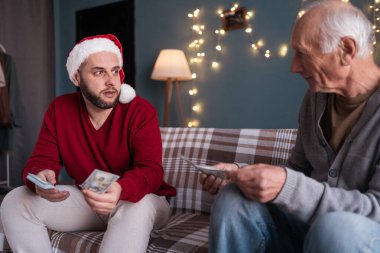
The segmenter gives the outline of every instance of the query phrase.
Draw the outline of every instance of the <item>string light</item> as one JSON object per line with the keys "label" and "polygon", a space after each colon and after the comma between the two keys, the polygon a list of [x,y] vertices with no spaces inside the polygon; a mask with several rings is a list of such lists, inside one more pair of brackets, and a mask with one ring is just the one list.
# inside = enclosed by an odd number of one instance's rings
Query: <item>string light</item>
{"label": "string light", "polygon": [[212,63],[212,67],[214,68],[218,68],[219,67],[219,63],[214,61]]}
{"label": "string light", "polygon": [[192,96],[197,94],[198,92],[199,91],[195,88],[193,88],[189,90],[189,95]]}
{"label": "string light", "polygon": [[[266,58],[270,58],[272,55],[271,50],[263,48],[265,44],[264,39],[260,38],[259,40],[255,41],[253,35],[253,28],[252,24],[248,24],[244,30],[248,37],[250,42],[250,45],[254,54],[260,53],[262,55]],[[214,60],[212,61],[211,66],[214,69],[218,68],[220,64],[218,60],[220,53],[222,50],[221,35],[225,35],[225,30],[221,29],[216,29],[215,33],[217,37],[217,42],[215,48],[216,49],[215,54]],[[282,45],[278,50],[278,55],[281,57],[286,57],[288,50],[288,45]],[[245,11],[245,17],[244,17],[247,21],[253,19],[255,12],[253,11]],[[239,4],[235,3],[230,9],[231,13],[239,9]],[[222,19],[224,16],[223,11],[218,9],[217,13]],[[299,17],[304,14],[304,11],[300,11],[298,14]],[[301,0],[299,1],[305,1]]]}
{"label": "string light", "polygon": [[284,57],[287,55],[288,49],[288,45],[286,44],[284,44],[279,47],[279,51],[278,52],[279,56]]}
{"label": "string light", "polygon": [[[193,65],[192,70],[193,70],[192,77],[194,81],[197,77],[197,71],[201,66],[204,61],[206,54],[203,50],[202,47],[205,41],[204,40],[203,35],[205,31],[205,25],[201,24],[199,20],[200,14],[200,10],[196,9],[191,13],[188,14],[188,16],[192,21],[191,30],[192,32],[191,41],[188,46],[190,53],[189,63]],[[193,97],[198,94],[198,90],[195,86],[195,84],[193,81],[193,87],[188,92],[191,99],[191,104],[193,100]],[[188,121],[188,127],[198,127],[200,124],[197,119],[193,119]],[[192,112],[199,113],[200,109],[199,104],[191,106]]]}
{"label": "string light", "polygon": [[199,104],[195,104],[192,108],[193,111],[199,113],[201,112],[202,106]]}
{"label": "string light", "polygon": [[191,127],[189,128],[194,127],[199,127],[200,124],[198,120],[192,120],[188,122],[188,127]]}
{"label": "string light", "polygon": [[379,31],[380,33],[380,28],[379,30],[380,25],[379,20],[380,22],[380,17],[379,8],[380,0],[374,0],[373,3],[374,4],[370,6],[370,9],[372,9],[372,28],[375,35],[375,39],[373,43],[373,45],[376,45],[376,42]]}

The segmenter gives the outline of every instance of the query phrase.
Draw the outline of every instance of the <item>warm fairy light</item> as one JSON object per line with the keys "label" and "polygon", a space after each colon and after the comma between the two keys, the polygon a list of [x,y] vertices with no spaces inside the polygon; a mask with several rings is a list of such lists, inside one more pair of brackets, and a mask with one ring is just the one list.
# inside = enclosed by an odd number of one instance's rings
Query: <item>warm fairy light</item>
{"label": "warm fairy light", "polygon": [[259,39],[261,40],[258,40],[256,44],[257,44],[258,47],[263,47],[265,43],[263,39]]}
{"label": "warm fairy light", "polygon": [[251,44],[251,47],[255,50],[257,50],[259,48],[255,45],[257,44],[252,43],[254,44]]}
{"label": "warm fairy light", "polygon": [[266,50],[264,56],[267,58],[271,57],[270,56],[270,50]]}
{"label": "warm fairy light", "polygon": [[197,94],[198,92],[199,91],[195,88],[194,88],[190,90],[189,91],[189,95],[192,96]]}
{"label": "warm fairy light", "polygon": [[341,1],[346,3],[350,1],[348,0],[341,0]]}
{"label": "warm fairy light", "polygon": [[[194,72],[192,73],[193,85],[195,85],[195,80],[197,77],[197,68],[200,67],[202,63],[205,59],[205,53],[203,49],[204,40],[202,36],[205,31],[205,26],[199,22],[200,10],[199,8],[194,11],[189,13],[188,16],[192,21],[192,26],[190,27],[192,32],[192,40],[189,44],[189,50],[191,55],[189,59],[190,64],[195,64],[193,70]],[[199,127],[199,121],[195,119],[190,120],[192,121],[188,121],[188,127]],[[188,91],[189,95],[192,96],[197,95],[198,91],[196,87],[194,87]],[[192,112],[200,113],[201,106],[197,105],[191,106]],[[189,117],[193,117],[191,114]]]}
{"label": "warm fairy light", "polygon": [[188,122],[188,127],[191,127],[189,128],[194,127],[198,127],[199,125],[199,121],[197,120],[193,120]]}
{"label": "warm fairy light", "polygon": [[287,55],[288,51],[288,46],[285,44],[284,44],[280,46],[279,51],[280,52],[278,52],[281,57],[285,57]]}
{"label": "warm fairy light", "polygon": [[248,28],[246,28],[245,31],[247,33],[252,33],[252,28],[250,27]]}
{"label": "warm fairy light", "polygon": [[199,58],[194,57],[196,58],[191,58],[190,61],[191,65],[193,63],[197,63],[198,59]]}
{"label": "warm fairy light", "polygon": [[221,51],[222,49],[220,45],[217,45],[216,48],[216,50]]}
{"label": "warm fairy light", "polygon": [[194,112],[201,112],[201,105],[199,104],[197,104],[193,106],[192,109]]}
{"label": "warm fairy light", "polygon": [[215,68],[219,67],[219,63],[215,61],[212,62],[212,67]]}
{"label": "warm fairy light", "polygon": [[238,4],[234,4],[234,6],[229,10],[234,11],[237,9],[239,5]]}
{"label": "warm fairy light", "polygon": [[298,12],[298,18],[300,18],[305,14],[305,10],[302,10]]}

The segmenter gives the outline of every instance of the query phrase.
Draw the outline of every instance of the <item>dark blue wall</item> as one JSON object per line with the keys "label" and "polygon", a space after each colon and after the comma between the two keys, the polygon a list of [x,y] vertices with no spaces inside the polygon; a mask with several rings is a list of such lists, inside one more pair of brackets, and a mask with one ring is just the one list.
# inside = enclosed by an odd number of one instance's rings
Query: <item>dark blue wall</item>
{"label": "dark blue wall", "polygon": [[[219,57],[221,66],[215,71],[210,66],[215,54],[216,36],[214,31],[222,25],[216,10],[230,8],[236,1],[173,0],[135,0],[136,85],[137,92],[151,102],[157,108],[161,121],[163,116],[164,94],[165,87],[164,82],[150,80],[153,65],[160,50],[166,48],[183,49],[188,56],[192,55],[188,45],[193,37],[191,31],[192,21],[186,15],[196,9],[200,9],[199,21],[205,26],[204,41],[205,62],[200,65],[189,65],[192,69],[197,70],[198,77],[195,81],[181,82],[181,90],[186,119],[198,119],[201,127],[244,128],[297,128],[298,109],[307,85],[298,75],[290,73],[290,66],[292,53],[290,47],[286,58],[278,57],[277,50],[282,43],[289,43],[291,28],[299,8],[300,1],[289,0],[275,1],[276,0],[258,1],[240,0],[239,5],[255,12],[255,17],[248,22],[253,26],[253,36],[255,40],[262,38],[266,41],[264,48],[272,51],[273,57],[267,59],[261,55],[253,54],[250,41],[244,30],[229,31],[220,41],[224,49]],[[57,64],[57,95],[73,91],[64,66],[68,52],[75,43],[75,11],[116,1],[108,0],[55,0]],[[171,110],[170,126],[179,126],[178,114],[174,98]],[[198,114],[191,111],[192,103],[202,103],[202,112]],[[195,86],[198,90],[197,96],[189,97],[188,90]],[[361,3],[366,1],[355,1]]]}

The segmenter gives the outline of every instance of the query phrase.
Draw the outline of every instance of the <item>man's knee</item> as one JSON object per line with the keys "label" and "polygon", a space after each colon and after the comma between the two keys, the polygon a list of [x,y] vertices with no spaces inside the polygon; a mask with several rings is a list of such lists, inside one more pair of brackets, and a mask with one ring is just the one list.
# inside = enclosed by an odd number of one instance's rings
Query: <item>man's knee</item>
{"label": "man's knee", "polygon": [[363,246],[368,247],[380,247],[380,225],[369,219],[360,215],[346,212],[331,212],[333,213],[328,213],[316,219],[311,226],[306,236],[304,246],[305,252],[336,252],[337,249],[340,252],[351,252],[348,250],[359,249]]}
{"label": "man's knee", "polygon": [[127,216],[129,220],[134,218],[137,223],[139,219],[145,223],[150,220],[153,225],[157,217],[161,217],[165,221],[168,217],[170,208],[167,202],[163,197],[152,194],[147,194],[139,201],[135,203],[130,202],[126,201],[120,201],[113,212],[111,216],[113,221],[111,222],[122,222]]}
{"label": "man's knee", "polygon": [[14,189],[5,196],[1,204],[0,211],[1,216],[2,220],[7,220],[8,218],[4,216],[10,215],[13,216],[19,211],[21,211],[22,207],[26,204],[27,200],[27,195],[31,194],[30,193],[28,189],[24,186],[21,186]]}
{"label": "man's knee", "polygon": [[252,200],[247,199],[242,193],[236,184],[228,184],[220,191],[213,205],[211,213],[211,219],[216,223],[231,221],[231,223],[238,222],[240,219],[243,223],[246,219],[253,221],[262,217],[261,213],[267,211],[265,204],[260,203]]}
{"label": "man's knee", "polygon": [[234,208],[226,208],[238,205],[239,205],[243,202],[247,200],[248,199],[245,199],[237,185],[233,183],[227,185],[222,188],[217,196],[213,205],[213,209],[229,211]]}

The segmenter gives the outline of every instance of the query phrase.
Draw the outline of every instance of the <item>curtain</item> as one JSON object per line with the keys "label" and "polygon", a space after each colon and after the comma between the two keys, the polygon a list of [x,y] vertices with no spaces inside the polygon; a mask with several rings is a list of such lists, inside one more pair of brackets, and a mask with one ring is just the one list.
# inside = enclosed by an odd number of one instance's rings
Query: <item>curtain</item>
{"label": "curtain", "polygon": [[[44,114],[49,104],[55,96],[55,86],[54,82],[55,78],[54,67],[54,35],[53,0],[0,0],[0,43],[5,47],[7,54],[12,56],[15,66],[20,89],[20,100],[19,105],[22,111],[22,123],[21,128],[16,128],[12,130],[10,152],[10,178],[11,186],[17,186],[22,184],[21,173],[26,160],[30,156],[39,133]],[[1,152],[1,158],[0,175],[3,176],[5,171],[4,152]]]}

